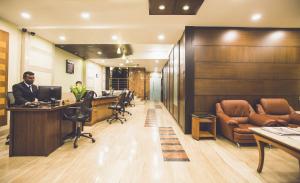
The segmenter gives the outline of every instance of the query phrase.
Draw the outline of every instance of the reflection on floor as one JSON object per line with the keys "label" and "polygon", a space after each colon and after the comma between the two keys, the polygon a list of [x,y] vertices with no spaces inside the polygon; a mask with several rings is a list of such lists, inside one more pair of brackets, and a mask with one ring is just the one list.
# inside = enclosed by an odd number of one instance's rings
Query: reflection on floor
{"label": "reflection on floor", "polygon": [[[238,148],[231,142],[221,137],[216,140],[203,140],[197,141],[192,139],[191,135],[184,135],[171,115],[166,111],[165,106],[158,110],[153,103],[137,102],[137,106],[128,109],[134,115],[125,117],[129,120],[123,124],[117,123],[109,124],[104,121],[84,129],[94,134],[97,143],[92,144],[88,140],[83,138],[79,140],[80,145],[77,149],[73,149],[71,141],[67,142],[61,147],[47,157],[8,157],[8,146],[4,146],[6,134],[1,132],[0,141],[0,182],[17,182],[28,183],[43,182],[47,183],[51,182],[70,183],[94,182],[113,183],[141,183],[160,182],[164,183],[201,182],[223,182],[227,183],[234,182],[240,183],[249,182],[299,182],[300,178],[298,160],[278,149],[274,148],[266,150],[264,168],[262,173],[258,174],[256,170],[258,162],[258,152],[256,146]],[[191,161],[164,161],[162,150],[160,143],[159,127],[171,127],[176,135],[171,138],[177,138]],[[148,109],[154,109],[157,117],[157,127],[145,128],[144,125]]]}

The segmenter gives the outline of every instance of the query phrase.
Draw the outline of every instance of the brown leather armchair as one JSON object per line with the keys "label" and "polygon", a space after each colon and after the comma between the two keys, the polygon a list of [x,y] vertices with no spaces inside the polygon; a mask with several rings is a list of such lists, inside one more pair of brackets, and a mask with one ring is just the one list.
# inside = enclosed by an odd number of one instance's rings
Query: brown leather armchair
{"label": "brown leather armchair", "polygon": [[216,104],[216,111],[222,133],[225,137],[234,142],[239,146],[240,143],[256,143],[254,138],[253,133],[249,128],[251,127],[268,126],[278,126],[278,122],[275,120],[270,118],[265,115],[260,115],[256,113],[248,102],[244,100],[224,100]]}
{"label": "brown leather armchair", "polygon": [[286,99],[282,98],[263,98],[260,100],[260,104],[257,104],[257,111],[259,114],[263,114],[271,118],[276,120],[278,122],[283,126],[296,127],[300,127],[300,114],[297,114],[294,109],[290,106]]}

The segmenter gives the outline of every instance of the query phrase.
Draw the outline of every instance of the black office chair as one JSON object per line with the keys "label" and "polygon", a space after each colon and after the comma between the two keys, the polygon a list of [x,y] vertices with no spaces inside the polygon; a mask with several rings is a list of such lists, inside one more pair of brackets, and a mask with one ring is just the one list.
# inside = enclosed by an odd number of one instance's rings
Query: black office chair
{"label": "black office chair", "polygon": [[135,103],[133,103],[134,99],[134,91],[132,91],[129,96],[128,103],[127,105],[131,107],[135,106]]}
{"label": "black office chair", "polygon": [[[72,121],[76,125],[75,138],[73,145],[74,148],[77,148],[78,146],[77,142],[80,137],[85,137],[91,139],[93,144],[95,141],[94,137],[93,139],[91,133],[83,133],[83,128],[86,121],[90,118],[92,110],[92,102],[95,92],[93,91],[87,91],[83,100],[79,107],[70,107],[64,111],[64,117],[68,120]],[[75,113],[74,111],[75,109]]]}
{"label": "black office chair", "polygon": [[111,125],[112,121],[119,120],[123,125],[123,120],[126,121],[126,118],[122,117],[119,116],[119,113],[120,115],[122,111],[125,106],[124,102],[126,94],[126,92],[122,92],[119,97],[119,99],[117,103],[113,104],[108,107],[110,109],[112,109],[113,113],[111,117],[106,121],[110,123]]}
{"label": "black office chair", "polygon": [[122,111],[124,117],[124,113],[126,113],[130,115],[133,115],[128,111],[126,111],[126,107],[128,107],[130,103],[130,97],[132,93],[133,92],[129,91],[128,92],[124,100],[124,105],[121,111]]}
{"label": "black office chair", "polygon": [[[13,92],[7,92],[6,97],[7,102],[6,105],[7,109],[8,108],[15,104],[15,98],[14,97]],[[9,135],[7,135],[5,145],[9,145],[9,139],[10,139]]]}

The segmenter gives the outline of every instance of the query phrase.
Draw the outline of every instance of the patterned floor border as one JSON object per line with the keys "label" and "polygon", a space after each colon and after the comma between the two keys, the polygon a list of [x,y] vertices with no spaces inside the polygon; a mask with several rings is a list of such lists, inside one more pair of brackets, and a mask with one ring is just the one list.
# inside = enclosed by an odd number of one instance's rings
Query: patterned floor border
{"label": "patterned floor border", "polygon": [[155,109],[148,109],[147,112],[146,118],[145,122],[144,127],[157,127],[157,121]]}
{"label": "patterned floor border", "polygon": [[159,127],[159,132],[161,145],[164,161],[190,161],[187,155],[175,133],[172,127]]}

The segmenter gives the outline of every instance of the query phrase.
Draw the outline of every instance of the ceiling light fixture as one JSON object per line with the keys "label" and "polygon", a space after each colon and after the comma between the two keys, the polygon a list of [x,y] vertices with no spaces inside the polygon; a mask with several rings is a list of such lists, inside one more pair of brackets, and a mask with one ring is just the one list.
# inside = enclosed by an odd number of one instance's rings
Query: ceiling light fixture
{"label": "ceiling light fixture", "polygon": [[90,19],[90,13],[86,12],[82,12],[81,15],[82,18],[85,19]]}
{"label": "ceiling light fixture", "polygon": [[258,13],[257,14],[253,14],[251,17],[252,22],[253,21],[257,21],[261,19],[262,17],[262,15]]}
{"label": "ceiling light fixture", "polygon": [[185,5],[181,8],[185,11],[186,11],[190,9],[191,8],[187,5]]}
{"label": "ceiling light fixture", "polygon": [[64,36],[59,36],[59,38],[61,41],[65,41],[66,39],[66,37]]}
{"label": "ceiling light fixture", "polygon": [[118,36],[114,35],[112,36],[112,40],[116,41],[117,39],[118,41]]}
{"label": "ceiling light fixture", "polygon": [[164,40],[165,38],[166,37],[162,34],[158,35],[158,37],[159,40]]}
{"label": "ceiling light fixture", "polygon": [[158,9],[161,10],[165,10],[166,6],[165,8],[165,5],[159,5]]}
{"label": "ceiling light fixture", "polygon": [[26,12],[22,12],[21,15],[22,18],[26,19],[30,19],[31,17],[31,15],[30,14]]}

